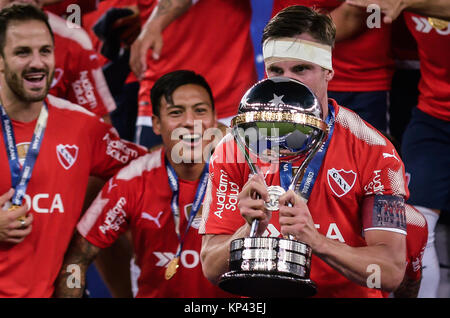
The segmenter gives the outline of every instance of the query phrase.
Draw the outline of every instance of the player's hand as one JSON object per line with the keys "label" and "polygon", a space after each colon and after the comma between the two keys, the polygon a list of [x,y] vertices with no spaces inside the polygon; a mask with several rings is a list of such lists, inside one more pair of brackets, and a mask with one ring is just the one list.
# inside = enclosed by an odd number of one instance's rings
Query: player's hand
{"label": "player's hand", "polygon": [[399,0],[345,0],[348,4],[360,7],[366,7],[372,4],[376,5],[380,7],[381,11],[384,15],[383,20],[384,23],[392,23],[400,14],[404,10],[406,6],[403,1]]}
{"label": "player's hand", "polygon": [[265,208],[265,202],[267,202],[269,198],[266,186],[262,177],[258,175],[253,175],[247,182],[238,196],[238,207],[242,216],[250,226],[255,219],[259,220],[259,223],[256,235],[261,235],[267,227],[271,217],[271,212]]}
{"label": "player's hand", "polygon": [[[2,207],[9,201],[10,201],[14,193],[13,188],[8,191],[0,196],[0,242],[6,242],[16,244],[22,242],[26,236],[30,234],[32,227],[33,216],[30,212],[27,216],[28,207],[26,203],[22,206],[18,207],[13,210],[3,210]],[[23,218],[23,221],[19,221],[18,218]]]}
{"label": "player's hand", "polygon": [[150,23],[146,24],[137,38],[131,46],[130,55],[130,65],[131,69],[138,78],[142,79],[144,73],[147,68],[147,58],[148,50],[151,49],[152,51],[152,57],[154,60],[158,60],[160,56],[162,50],[163,44],[162,29],[155,24],[154,24]]}
{"label": "player's hand", "polygon": [[320,235],[316,229],[308,207],[305,201],[293,191],[289,190],[279,198],[279,221],[281,229],[281,233],[285,236],[293,235],[296,240],[308,244],[314,251],[314,246],[318,244]]}

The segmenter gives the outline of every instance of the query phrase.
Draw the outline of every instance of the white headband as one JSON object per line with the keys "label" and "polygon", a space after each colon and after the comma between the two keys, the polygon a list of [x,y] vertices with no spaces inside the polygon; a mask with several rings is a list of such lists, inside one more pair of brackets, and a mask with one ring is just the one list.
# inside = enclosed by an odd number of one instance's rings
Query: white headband
{"label": "white headband", "polygon": [[285,60],[302,60],[316,64],[328,70],[332,70],[332,65],[331,46],[320,44],[315,42],[292,38],[281,38],[279,39],[270,39],[265,41],[263,45],[263,55],[266,66],[278,61]]}

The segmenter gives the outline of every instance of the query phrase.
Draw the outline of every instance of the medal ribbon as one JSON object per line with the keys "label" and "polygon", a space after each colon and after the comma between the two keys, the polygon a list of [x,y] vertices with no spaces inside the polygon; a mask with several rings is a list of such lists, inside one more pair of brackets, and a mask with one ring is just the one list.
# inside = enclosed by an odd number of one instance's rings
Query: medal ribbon
{"label": "medal ribbon", "polygon": [[3,137],[4,138],[11,174],[11,182],[12,186],[15,190],[12,200],[12,205],[20,206],[24,196],[33,171],[34,165],[37,159],[47,124],[48,116],[48,110],[45,103],[42,107],[34,130],[30,145],[26,155],[25,161],[21,170],[19,160],[12,124],[10,119],[2,105],[0,105]]}
{"label": "medal ribbon", "polygon": [[175,225],[175,230],[179,240],[179,243],[175,258],[180,257],[185,238],[194,218],[199,210],[203,201],[204,196],[206,192],[207,183],[209,174],[209,164],[205,162],[205,166],[201,175],[199,184],[197,188],[191,211],[188,219],[188,223],[184,234],[182,239],[180,233],[180,221],[179,194],[179,187],[178,178],[175,171],[166,158],[165,160],[168,177],[169,185],[172,191],[171,208],[173,214]]}
{"label": "medal ribbon", "polygon": [[[328,105],[329,112],[325,122],[329,126],[329,131],[326,142],[323,144],[306,168],[299,189],[301,196],[307,201],[312,191],[313,186],[317,178],[318,173],[320,169],[328,147],[334,131],[335,115],[334,108],[330,105]],[[293,178],[292,173],[292,165],[289,161],[280,165],[280,182],[283,189],[287,190],[291,183]]]}

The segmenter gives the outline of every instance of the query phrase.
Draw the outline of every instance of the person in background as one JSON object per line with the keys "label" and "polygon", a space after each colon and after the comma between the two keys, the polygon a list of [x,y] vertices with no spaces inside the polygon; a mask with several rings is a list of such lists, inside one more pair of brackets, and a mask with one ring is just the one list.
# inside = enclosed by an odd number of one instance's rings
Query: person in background
{"label": "person in background", "polygon": [[154,135],[151,128],[152,122],[152,107],[149,93],[156,80],[164,74],[179,69],[190,69],[202,75],[210,83],[215,101],[217,117],[220,125],[229,126],[230,120],[237,112],[240,97],[257,79],[252,40],[250,35],[251,5],[249,0],[232,0],[228,1],[218,0],[199,1],[195,0],[179,0],[171,1],[139,0],[138,4],[143,24],[141,33],[131,47],[130,58],[130,65],[132,70],[140,80],[140,84],[138,118],[136,124],[136,142],[149,147],[161,143],[160,138]]}
{"label": "person in background", "polygon": [[[132,162],[109,181],[78,224],[76,234],[65,258],[64,265],[75,264],[80,266],[82,277],[81,288],[68,288],[66,282],[69,272],[61,271],[55,293],[55,297],[81,297],[84,286],[84,277],[87,267],[102,249],[109,246],[123,233],[127,230],[131,231],[136,263],[139,269],[136,297],[147,297],[166,298],[170,297],[193,298],[227,297],[231,296],[210,283],[203,275],[200,260],[201,237],[197,232],[201,217],[202,203],[209,175],[207,162],[214,143],[207,138],[206,134],[217,127],[212,91],[203,77],[191,71],[179,70],[163,75],[154,85],[151,92],[153,111],[153,128],[156,134],[161,135],[163,142],[163,147]],[[179,137],[174,139],[173,132]]]}
{"label": "person in background", "polygon": [[0,214],[0,297],[50,297],[53,293],[54,283],[62,264],[63,258],[76,225],[82,213],[83,199],[87,190],[89,175],[107,180],[131,160],[147,153],[147,149],[121,140],[113,127],[82,107],[48,94],[55,71],[55,63],[53,34],[46,14],[34,5],[11,5],[0,11],[0,103],[2,136],[0,140],[0,148],[6,149],[0,153],[0,206],[2,210]]}

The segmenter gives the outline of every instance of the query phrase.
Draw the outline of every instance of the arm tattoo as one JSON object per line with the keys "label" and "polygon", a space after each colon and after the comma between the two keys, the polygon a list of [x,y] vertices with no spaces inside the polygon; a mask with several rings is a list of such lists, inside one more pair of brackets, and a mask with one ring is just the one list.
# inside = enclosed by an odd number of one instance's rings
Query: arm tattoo
{"label": "arm tattoo", "polygon": [[66,253],[65,258],[58,277],[55,283],[55,288],[54,297],[81,297],[83,294],[85,284],[86,274],[88,267],[99,252],[100,249],[89,242],[77,232],[76,232]]}
{"label": "arm tattoo", "polygon": [[420,286],[421,279],[417,280],[417,281],[409,279],[406,275],[405,276],[402,282],[398,288],[394,291],[394,297],[397,298],[417,298]]}
{"label": "arm tattoo", "polygon": [[183,13],[189,8],[191,4],[191,0],[177,0],[173,1],[169,0],[161,0],[158,2],[156,16],[157,17],[165,15],[170,14],[176,17],[180,16]]}

